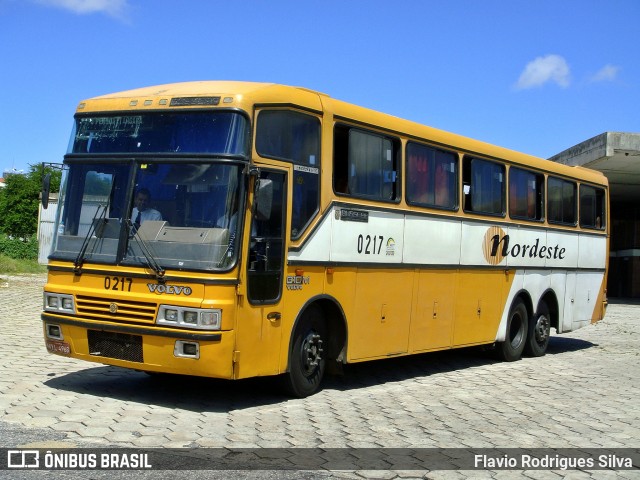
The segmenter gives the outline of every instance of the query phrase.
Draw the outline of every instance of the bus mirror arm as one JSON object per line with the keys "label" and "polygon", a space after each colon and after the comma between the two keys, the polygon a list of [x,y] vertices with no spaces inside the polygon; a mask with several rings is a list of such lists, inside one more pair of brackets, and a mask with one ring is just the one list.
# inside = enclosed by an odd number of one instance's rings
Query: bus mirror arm
{"label": "bus mirror arm", "polygon": [[[248,171],[249,177],[254,178],[256,181],[259,177],[260,173],[260,168],[254,165],[252,165],[248,167]],[[247,171],[246,169],[245,172]]]}
{"label": "bus mirror arm", "polygon": [[50,189],[50,185],[51,175],[52,174],[48,173],[44,175],[42,183],[41,200],[42,206],[45,210],[48,208]]}

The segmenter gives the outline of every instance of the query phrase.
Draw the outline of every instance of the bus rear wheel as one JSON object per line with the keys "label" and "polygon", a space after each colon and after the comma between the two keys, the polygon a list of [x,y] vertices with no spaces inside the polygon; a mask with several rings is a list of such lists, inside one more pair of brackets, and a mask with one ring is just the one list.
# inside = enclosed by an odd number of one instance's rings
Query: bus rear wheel
{"label": "bus rear wheel", "polygon": [[505,340],[497,344],[496,348],[496,352],[499,358],[505,361],[514,361],[519,360],[525,348],[528,329],[528,312],[524,303],[518,299],[513,303],[508,316],[505,336]]}
{"label": "bus rear wheel", "polygon": [[549,309],[546,303],[542,302],[539,307],[536,318],[530,322],[525,350],[526,354],[534,357],[543,356],[546,352],[550,337],[551,322]]}
{"label": "bus rear wheel", "polygon": [[310,306],[304,313],[296,330],[290,355],[289,370],[284,378],[284,385],[287,392],[291,395],[299,398],[303,398],[313,394],[319,390],[324,374],[326,366],[326,356],[324,347],[327,336],[326,324],[321,310],[316,306]]}

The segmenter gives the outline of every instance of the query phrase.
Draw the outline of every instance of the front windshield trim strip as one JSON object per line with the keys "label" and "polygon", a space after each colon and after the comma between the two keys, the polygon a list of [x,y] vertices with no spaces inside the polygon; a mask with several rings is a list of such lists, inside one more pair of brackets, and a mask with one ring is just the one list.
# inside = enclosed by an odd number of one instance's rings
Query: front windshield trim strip
{"label": "front windshield trim strip", "polygon": [[97,323],[60,317],[46,314],[41,314],[41,320],[45,322],[47,321],[62,324],[77,326],[84,328],[95,330],[118,333],[126,333],[174,338],[205,341],[219,341],[223,338],[221,333],[210,333],[212,334],[186,332],[182,330],[171,331],[163,330],[147,327],[143,327]]}
{"label": "front windshield trim strip", "polygon": [[[166,275],[162,278],[164,282],[181,282],[194,283],[206,285],[237,285],[239,280],[235,278],[229,279],[215,279],[192,276],[186,276]],[[106,275],[111,276],[115,275],[114,270],[105,270],[88,268],[83,264],[83,275]],[[155,280],[155,274],[149,274],[121,271],[116,272],[120,276],[135,278],[142,278],[151,280]],[[73,266],[65,266],[49,265],[47,270],[58,272],[74,272]]]}
{"label": "front windshield trim strip", "polygon": [[224,161],[234,161],[244,163],[250,162],[250,155],[225,154],[219,153],[212,154],[184,153],[167,152],[159,153],[150,153],[142,152],[137,154],[125,153],[68,153],[64,155],[64,160],[81,160],[85,162],[91,161],[100,162],[110,159],[117,161],[128,162],[138,160],[151,158],[155,160],[161,160],[157,163],[164,161],[174,161],[179,160],[180,162],[192,160],[207,159],[205,160],[218,159]]}
{"label": "front windshield trim strip", "polygon": [[205,108],[175,108],[162,108],[150,110],[130,109],[84,111],[75,113],[73,118],[99,117],[106,117],[128,115],[160,114],[177,113],[211,113],[226,112],[237,113],[244,117],[248,121],[250,121],[250,116],[245,109],[234,107],[228,107],[212,108],[210,105]]}

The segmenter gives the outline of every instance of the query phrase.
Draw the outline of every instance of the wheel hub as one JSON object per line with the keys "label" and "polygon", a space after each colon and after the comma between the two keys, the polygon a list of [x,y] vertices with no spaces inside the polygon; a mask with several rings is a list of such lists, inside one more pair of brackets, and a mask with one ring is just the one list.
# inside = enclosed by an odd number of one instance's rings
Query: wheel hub
{"label": "wheel hub", "polygon": [[547,316],[541,314],[536,321],[535,330],[535,338],[538,343],[544,343],[549,336],[550,328],[550,322]]}
{"label": "wheel hub", "polygon": [[305,338],[301,345],[302,365],[307,375],[312,373],[319,364],[322,359],[322,353],[323,353],[321,336],[311,331]]}

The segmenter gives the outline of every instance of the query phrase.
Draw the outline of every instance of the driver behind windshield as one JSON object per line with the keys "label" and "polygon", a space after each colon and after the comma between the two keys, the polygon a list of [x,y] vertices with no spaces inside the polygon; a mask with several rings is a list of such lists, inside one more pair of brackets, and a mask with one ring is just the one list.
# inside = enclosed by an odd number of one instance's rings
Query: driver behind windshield
{"label": "driver behind windshield", "polygon": [[151,220],[154,221],[162,221],[162,216],[159,211],[149,207],[151,196],[149,190],[145,188],[141,188],[137,193],[134,200],[134,206],[131,217],[133,221],[133,224],[136,230],[139,228],[141,223]]}

